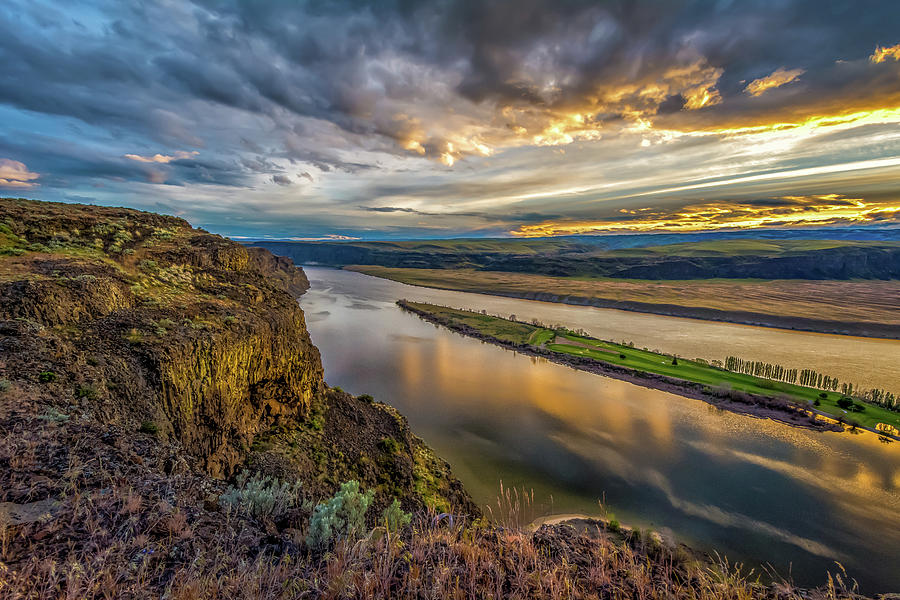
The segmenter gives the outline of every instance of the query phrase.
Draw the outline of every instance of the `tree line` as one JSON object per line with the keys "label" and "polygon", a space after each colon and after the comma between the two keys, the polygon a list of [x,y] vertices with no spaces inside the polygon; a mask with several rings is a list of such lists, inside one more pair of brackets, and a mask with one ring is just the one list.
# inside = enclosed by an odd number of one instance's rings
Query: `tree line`
{"label": "tree line", "polygon": [[835,392],[839,389],[844,396],[851,397],[884,407],[894,411],[900,412],[900,397],[883,389],[860,389],[852,383],[839,381],[839,379],[816,371],[812,369],[794,369],[761,361],[752,361],[733,356],[727,356],[723,364],[724,369],[730,371],[822,390]]}

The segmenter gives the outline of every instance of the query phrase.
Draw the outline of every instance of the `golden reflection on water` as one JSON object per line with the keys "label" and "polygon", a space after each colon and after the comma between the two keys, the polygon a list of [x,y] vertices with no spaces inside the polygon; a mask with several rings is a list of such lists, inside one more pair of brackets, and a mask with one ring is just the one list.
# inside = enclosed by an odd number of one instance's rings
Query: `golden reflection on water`
{"label": "golden reflection on water", "polygon": [[[803,567],[817,583],[832,559],[843,559],[852,573],[900,584],[885,565],[870,565],[863,557],[880,553],[895,563],[900,557],[900,443],[885,444],[868,431],[856,435],[817,432],[720,410],[706,403],[575,370],[534,357],[526,357],[435,327],[397,309],[387,296],[379,312],[352,310],[338,302],[327,305],[332,314],[310,324],[314,342],[322,349],[328,381],[356,393],[371,393],[407,414],[411,427],[448,460],[480,505],[495,500],[499,480],[535,489],[539,503],[554,497],[554,512],[600,513],[596,502],[602,495],[625,523],[671,527],[678,539],[750,558],[761,555],[783,567],[793,563],[795,576]],[[337,272],[333,277],[364,278],[357,274]],[[316,305],[314,292],[302,302]]]}

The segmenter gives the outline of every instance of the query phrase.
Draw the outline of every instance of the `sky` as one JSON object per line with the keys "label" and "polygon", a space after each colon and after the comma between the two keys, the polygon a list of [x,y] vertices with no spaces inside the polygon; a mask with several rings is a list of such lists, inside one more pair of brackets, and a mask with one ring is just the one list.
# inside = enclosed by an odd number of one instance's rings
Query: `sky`
{"label": "sky", "polygon": [[755,227],[888,226],[900,224],[900,3],[895,0],[443,0],[439,1],[283,0],[3,0],[0,9],[0,196],[132,207],[182,216],[196,226],[234,237],[310,239],[400,239],[454,237],[516,237],[638,231],[691,231]]}

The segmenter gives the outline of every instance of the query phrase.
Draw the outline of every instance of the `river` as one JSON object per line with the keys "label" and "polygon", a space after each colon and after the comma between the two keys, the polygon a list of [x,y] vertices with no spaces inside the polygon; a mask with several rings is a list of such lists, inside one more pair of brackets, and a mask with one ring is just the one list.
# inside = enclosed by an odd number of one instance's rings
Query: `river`
{"label": "river", "polygon": [[868,593],[900,591],[900,443],[885,443],[872,433],[821,433],[717,410],[706,403],[579,371],[496,347],[431,325],[393,305],[398,298],[432,302],[584,328],[597,337],[622,340],[690,357],[719,358],[732,354],[815,369],[839,375],[847,370],[847,355],[869,357],[857,367],[857,381],[895,388],[900,342],[807,333],[477,295],[411,286],[347,271],[306,267],[312,287],[301,299],[313,341],[321,349],[327,382],[357,394],[367,393],[398,408],[409,419],[411,427],[447,461],[480,505],[495,503],[500,484],[534,490],[533,514],[613,514],[622,523],[655,529],[683,543],[756,566],[763,560],[800,585],[822,584],[838,560]]}

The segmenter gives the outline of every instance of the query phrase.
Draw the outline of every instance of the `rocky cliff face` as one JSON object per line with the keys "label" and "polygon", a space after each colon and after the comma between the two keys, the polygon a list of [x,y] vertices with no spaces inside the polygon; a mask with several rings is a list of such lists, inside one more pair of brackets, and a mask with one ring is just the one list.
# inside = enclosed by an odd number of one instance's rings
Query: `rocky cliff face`
{"label": "rocky cliff face", "polygon": [[753,278],[772,279],[900,279],[900,249],[895,242],[871,243],[864,245],[771,254],[750,254],[707,256],[689,254],[653,255],[636,255],[599,251],[594,247],[574,242],[539,253],[518,253],[511,251],[430,251],[426,249],[409,249],[385,242],[272,242],[256,243],[278,255],[289,257],[297,263],[313,263],[333,266],[368,265],[403,268],[472,268],[489,271],[525,272],[555,276],[594,276],[647,279]]}
{"label": "rocky cliff face", "polygon": [[[241,469],[271,470],[283,478],[304,480],[312,493],[328,494],[343,480],[355,478],[403,498],[409,506],[421,506],[429,496],[443,505],[471,504],[443,461],[438,461],[390,408],[326,389],[318,351],[311,342],[296,297],[308,288],[306,276],[289,261],[195,229],[182,219],[113,208],[1,200],[0,215],[0,378],[11,392],[0,392],[0,402],[10,409],[26,407],[86,419],[155,437],[162,444],[173,444],[207,475],[228,478]],[[378,442],[389,437],[396,452],[379,463]],[[436,481],[426,490],[416,488],[420,480]],[[428,454],[416,463],[416,452]]]}

